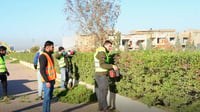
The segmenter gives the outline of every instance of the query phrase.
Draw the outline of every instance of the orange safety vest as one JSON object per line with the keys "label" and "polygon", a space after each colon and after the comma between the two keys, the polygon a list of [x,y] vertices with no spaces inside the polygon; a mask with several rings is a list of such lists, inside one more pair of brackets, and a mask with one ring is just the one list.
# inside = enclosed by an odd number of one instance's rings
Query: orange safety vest
{"label": "orange safety vest", "polygon": [[[46,56],[47,60],[46,73],[49,80],[49,81],[57,79],[56,78],[56,71],[54,65],[54,61],[52,60],[51,59],[47,53],[43,52],[40,54],[44,54]],[[45,82],[43,78],[44,77],[41,77],[41,81],[44,82]]]}

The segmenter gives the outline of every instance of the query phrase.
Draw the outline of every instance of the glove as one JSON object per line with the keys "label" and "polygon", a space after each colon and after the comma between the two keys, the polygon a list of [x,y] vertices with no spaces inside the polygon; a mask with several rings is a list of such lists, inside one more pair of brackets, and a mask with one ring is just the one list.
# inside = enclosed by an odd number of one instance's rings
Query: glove
{"label": "glove", "polygon": [[62,52],[63,56],[66,56],[66,52]]}
{"label": "glove", "polygon": [[34,68],[37,69],[37,64],[34,64]]}
{"label": "glove", "polygon": [[11,74],[7,71],[6,73],[8,77],[10,75]]}

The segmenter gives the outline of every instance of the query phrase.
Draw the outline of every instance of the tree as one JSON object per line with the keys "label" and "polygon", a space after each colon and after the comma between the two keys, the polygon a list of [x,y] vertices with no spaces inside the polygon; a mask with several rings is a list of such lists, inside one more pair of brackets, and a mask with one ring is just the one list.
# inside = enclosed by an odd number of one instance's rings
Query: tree
{"label": "tree", "polygon": [[192,45],[190,41],[187,41],[186,44],[185,50],[190,51],[192,49]]}
{"label": "tree", "polygon": [[96,46],[102,45],[104,41],[104,39],[105,41],[110,30],[114,30],[114,27],[116,23],[118,17],[120,13],[120,4],[119,0],[66,0],[66,9],[65,7],[66,20],[71,22],[75,22],[77,23],[79,27],[78,32],[79,34],[94,35],[95,38],[94,39]]}
{"label": "tree", "polygon": [[41,48],[38,46],[33,46],[30,50],[30,52],[35,53]]}
{"label": "tree", "polygon": [[113,45],[114,51],[119,51],[120,43],[121,38],[121,34],[122,33],[118,32],[114,35]]}
{"label": "tree", "polygon": [[152,39],[147,39],[147,43],[146,50],[151,50],[152,48]]}
{"label": "tree", "polygon": [[142,43],[140,41],[139,46],[139,50],[144,50]]}
{"label": "tree", "polygon": [[196,47],[193,39],[192,45],[192,49],[195,50],[196,50]]}
{"label": "tree", "polygon": [[181,45],[179,37],[177,37],[175,44],[175,48],[176,50],[180,50],[181,49]]}
{"label": "tree", "polygon": [[197,48],[196,47],[194,43],[194,40],[191,44],[191,41],[187,41],[186,44],[186,50],[189,51],[193,51]]}
{"label": "tree", "polygon": [[126,41],[124,47],[124,51],[127,52],[129,51],[129,48],[128,41]]}

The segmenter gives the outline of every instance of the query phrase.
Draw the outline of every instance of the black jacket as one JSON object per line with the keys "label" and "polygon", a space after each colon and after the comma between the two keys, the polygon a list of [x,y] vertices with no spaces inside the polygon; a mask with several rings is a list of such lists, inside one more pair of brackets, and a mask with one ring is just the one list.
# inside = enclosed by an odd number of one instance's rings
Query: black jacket
{"label": "black jacket", "polygon": [[[49,82],[49,80],[46,73],[46,69],[48,61],[47,60],[46,56],[43,54],[42,53],[39,57],[40,71],[41,76],[42,76],[45,81],[45,82]],[[45,51],[43,52],[47,53],[51,58],[53,63],[54,63],[53,59],[52,54],[49,53]]]}

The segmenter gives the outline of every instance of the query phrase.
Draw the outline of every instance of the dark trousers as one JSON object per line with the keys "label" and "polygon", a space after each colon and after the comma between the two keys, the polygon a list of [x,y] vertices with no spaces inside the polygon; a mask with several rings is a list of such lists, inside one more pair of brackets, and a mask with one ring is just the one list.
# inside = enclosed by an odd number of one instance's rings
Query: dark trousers
{"label": "dark trousers", "polygon": [[100,75],[96,74],[95,77],[95,90],[97,97],[99,108],[99,110],[103,110],[106,111],[108,107],[107,102],[108,87],[108,77],[104,75]]}
{"label": "dark trousers", "polygon": [[6,74],[4,74],[0,73],[0,78],[3,89],[3,96],[7,96],[7,78]]}
{"label": "dark trousers", "polygon": [[110,107],[115,108],[115,104],[116,98],[117,89],[115,83],[116,82],[111,82],[111,84],[109,84],[110,95],[109,102],[109,106],[112,106]]}

